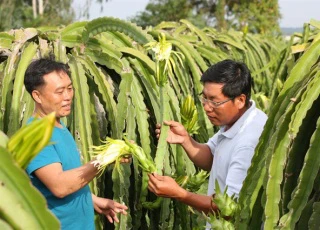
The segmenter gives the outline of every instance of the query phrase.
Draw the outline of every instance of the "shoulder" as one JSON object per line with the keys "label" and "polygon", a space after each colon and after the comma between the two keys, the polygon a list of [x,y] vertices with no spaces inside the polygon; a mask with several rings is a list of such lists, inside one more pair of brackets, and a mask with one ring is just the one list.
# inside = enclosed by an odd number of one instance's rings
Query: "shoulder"
{"label": "shoulder", "polygon": [[209,139],[206,144],[208,145],[211,151],[212,152],[213,152],[215,147],[216,147],[218,140],[218,136],[220,135],[221,131],[219,131],[216,133],[210,138]]}
{"label": "shoulder", "polygon": [[60,162],[60,158],[59,158],[55,149],[53,145],[52,144],[48,144],[50,145],[45,146],[32,160],[27,167],[26,170],[29,175],[37,169],[49,164],[57,162]]}
{"label": "shoulder", "polygon": [[267,120],[267,115],[262,111],[256,108],[249,112],[250,113],[242,127],[241,127],[237,136],[235,144],[234,149],[242,149],[254,150],[259,141],[262,132],[264,128],[264,126]]}
{"label": "shoulder", "polygon": [[266,122],[267,118],[267,116],[263,111],[256,107],[256,103],[252,100],[251,101],[251,107],[249,109],[249,113],[250,115],[248,116],[252,116],[254,117],[256,122],[259,122],[264,124]]}
{"label": "shoulder", "polygon": [[249,137],[253,135],[253,138],[257,136],[259,137],[262,131],[267,120],[267,116],[264,112],[257,108],[253,108],[246,116],[245,120],[241,128],[240,129],[241,136],[247,136]]}

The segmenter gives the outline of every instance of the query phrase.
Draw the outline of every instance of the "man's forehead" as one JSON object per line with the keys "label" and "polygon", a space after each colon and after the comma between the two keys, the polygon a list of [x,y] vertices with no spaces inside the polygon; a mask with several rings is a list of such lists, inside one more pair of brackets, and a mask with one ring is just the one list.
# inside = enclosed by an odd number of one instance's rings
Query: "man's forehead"
{"label": "man's forehead", "polygon": [[217,95],[222,94],[222,90],[224,85],[223,83],[218,83],[208,82],[204,84],[204,87],[202,93],[204,94]]}
{"label": "man's forehead", "polygon": [[72,82],[70,78],[66,72],[62,71],[54,71],[44,75],[43,80],[44,78],[44,87],[48,87],[48,86],[56,88],[66,87],[72,84]]}
{"label": "man's forehead", "polygon": [[60,80],[60,79],[63,80],[68,80],[72,81],[71,80],[69,76],[66,72],[62,71],[54,71],[49,73],[43,76],[44,80],[44,81],[48,83],[48,82]]}
{"label": "man's forehead", "polygon": [[61,77],[59,78],[63,78],[67,76],[69,77],[67,73],[65,71],[61,70],[55,70],[51,72],[44,75],[44,77],[50,76],[54,76],[55,75]]}

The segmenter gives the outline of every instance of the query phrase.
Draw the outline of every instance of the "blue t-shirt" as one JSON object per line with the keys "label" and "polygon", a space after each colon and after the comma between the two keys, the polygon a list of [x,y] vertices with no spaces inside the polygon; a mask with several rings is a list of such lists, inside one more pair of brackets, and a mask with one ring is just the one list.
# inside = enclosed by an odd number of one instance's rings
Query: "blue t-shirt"
{"label": "blue t-shirt", "polygon": [[[80,155],[75,142],[72,136],[66,127],[62,123],[63,128],[54,127],[51,139],[50,144],[43,149],[31,162],[28,166],[26,170],[33,184],[45,197],[48,203],[48,207],[60,221],[61,225],[61,229],[80,230],[80,229],[87,230],[94,229],[94,212],[93,203],[90,190],[88,185],[77,191],[63,198],[56,198],[45,185],[34,175],[34,171],[42,167],[50,164],[59,162],[62,165],[63,171],[81,167]],[[32,118],[27,122],[31,122]]]}

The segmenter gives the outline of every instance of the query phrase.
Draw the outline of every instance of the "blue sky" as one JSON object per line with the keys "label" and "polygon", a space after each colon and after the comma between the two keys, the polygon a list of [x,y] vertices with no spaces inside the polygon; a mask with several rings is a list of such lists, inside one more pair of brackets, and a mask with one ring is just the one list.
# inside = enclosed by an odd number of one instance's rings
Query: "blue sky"
{"label": "blue sky", "polygon": [[[302,27],[304,22],[309,22],[311,18],[315,19],[320,21],[320,0],[279,0],[280,11],[282,15],[282,19],[280,21],[280,27]],[[104,3],[102,13],[101,10],[101,6],[94,2],[97,0],[91,0],[92,2],[90,9],[90,20],[99,17],[105,16],[109,16],[116,17],[122,19],[127,19],[133,16],[138,12],[144,10],[149,0],[110,0],[106,3]],[[73,4],[78,13],[84,5],[85,0],[76,0]]]}

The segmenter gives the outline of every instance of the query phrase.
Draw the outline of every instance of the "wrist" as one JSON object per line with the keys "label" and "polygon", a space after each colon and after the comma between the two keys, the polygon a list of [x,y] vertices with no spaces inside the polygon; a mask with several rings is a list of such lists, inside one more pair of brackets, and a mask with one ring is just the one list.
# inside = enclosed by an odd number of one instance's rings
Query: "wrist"
{"label": "wrist", "polygon": [[179,201],[183,202],[184,201],[188,199],[189,193],[188,191],[180,187],[180,189],[178,191],[176,199]]}
{"label": "wrist", "polygon": [[96,174],[98,172],[100,168],[100,164],[99,160],[98,160],[94,158],[95,159],[93,159],[89,162],[88,163],[94,170],[95,172],[96,170]]}
{"label": "wrist", "polygon": [[192,138],[188,133],[184,138],[183,142],[181,144],[182,147],[185,148],[191,144],[192,142]]}

